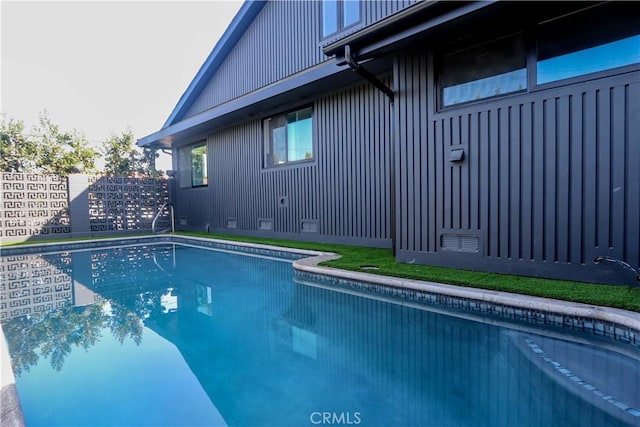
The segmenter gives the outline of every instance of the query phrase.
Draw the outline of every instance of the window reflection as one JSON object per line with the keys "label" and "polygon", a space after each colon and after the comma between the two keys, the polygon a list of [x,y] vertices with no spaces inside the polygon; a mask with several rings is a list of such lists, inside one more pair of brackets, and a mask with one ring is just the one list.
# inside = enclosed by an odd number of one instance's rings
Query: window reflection
{"label": "window reflection", "polygon": [[640,62],[640,34],[632,37],[577,51],[543,60],[537,63],[537,83],[541,84],[620,67]]}
{"label": "window reflection", "polygon": [[516,35],[497,40],[467,49],[448,54],[443,58],[442,71],[442,81],[441,106],[447,106],[502,95],[527,89],[526,56],[524,43],[522,35]]}

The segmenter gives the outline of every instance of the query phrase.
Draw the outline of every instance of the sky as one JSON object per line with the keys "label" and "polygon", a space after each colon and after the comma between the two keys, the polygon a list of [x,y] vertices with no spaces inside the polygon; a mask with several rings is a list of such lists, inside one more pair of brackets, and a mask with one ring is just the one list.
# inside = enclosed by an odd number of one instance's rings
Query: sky
{"label": "sky", "polygon": [[[60,1],[0,0],[1,48],[0,87],[0,110],[6,117],[23,121],[27,130],[37,124],[40,113],[46,110],[52,121],[63,131],[80,130],[93,145],[97,146],[112,135],[131,130],[136,140],[160,129],[242,4],[242,0],[174,1],[161,0],[123,1]],[[162,170],[171,169],[170,156],[162,155],[156,166]]]}

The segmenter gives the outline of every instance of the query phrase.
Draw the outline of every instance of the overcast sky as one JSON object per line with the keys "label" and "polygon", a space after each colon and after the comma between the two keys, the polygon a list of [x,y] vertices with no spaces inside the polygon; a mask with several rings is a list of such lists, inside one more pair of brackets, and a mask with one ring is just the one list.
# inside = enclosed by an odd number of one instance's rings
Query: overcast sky
{"label": "overcast sky", "polygon": [[[23,121],[28,130],[36,124],[40,112],[46,109],[53,122],[64,131],[78,129],[94,144],[98,144],[114,133],[119,135],[129,127],[137,139],[159,130],[166,120],[181,96],[242,4],[241,0],[177,1],[33,1],[0,1],[1,37],[1,111],[7,116]],[[170,168],[165,156],[158,166],[161,170]]]}

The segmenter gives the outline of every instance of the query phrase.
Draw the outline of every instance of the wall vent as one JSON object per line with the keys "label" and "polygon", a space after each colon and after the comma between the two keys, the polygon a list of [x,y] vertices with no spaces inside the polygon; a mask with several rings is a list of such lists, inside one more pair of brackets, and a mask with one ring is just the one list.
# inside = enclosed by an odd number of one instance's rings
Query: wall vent
{"label": "wall vent", "polygon": [[229,217],[231,218],[226,218],[226,220],[225,224],[226,228],[237,228],[237,220],[238,219],[234,218]]}
{"label": "wall vent", "polygon": [[304,232],[317,233],[319,229],[318,221],[316,220],[303,220],[301,224],[301,228],[302,232]]}
{"label": "wall vent", "polygon": [[440,246],[442,250],[469,253],[477,253],[480,249],[480,239],[478,235],[462,233],[442,233],[440,237]]}
{"label": "wall vent", "polygon": [[273,220],[271,219],[258,219],[258,228],[261,230],[272,230],[273,228]]}

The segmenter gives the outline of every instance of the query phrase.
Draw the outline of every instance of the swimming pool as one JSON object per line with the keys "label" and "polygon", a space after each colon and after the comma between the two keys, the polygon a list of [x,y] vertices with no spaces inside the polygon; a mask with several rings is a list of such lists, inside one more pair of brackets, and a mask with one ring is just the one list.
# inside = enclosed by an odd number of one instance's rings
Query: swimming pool
{"label": "swimming pool", "polygon": [[81,243],[61,251],[56,247],[45,253],[16,253],[2,257],[2,281],[6,298],[2,303],[2,324],[11,354],[18,389],[27,425],[114,425],[119,426],[166,425],[299,426],[303,425],[442,426],[640,426],[640,359],[637,346],[614,339],[516,319],[474,314],[467,310],[354,289],[350,284],[332,283],[293,273],[292,261],[304,255],[257,249],[241,253],[233,244],[204,249],[183,239],[180,244],[143,242],[115,247],[84,247]]}

